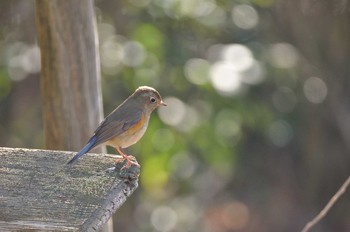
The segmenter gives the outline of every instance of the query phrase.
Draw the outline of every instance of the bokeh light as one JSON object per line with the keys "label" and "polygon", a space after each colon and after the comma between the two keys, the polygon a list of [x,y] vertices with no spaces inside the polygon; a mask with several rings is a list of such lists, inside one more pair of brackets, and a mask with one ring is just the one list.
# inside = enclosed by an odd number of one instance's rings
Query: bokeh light
{"label": "bokeh light", "polygon": [[165,102],[169,105],[166,107],[161,107],[158,111],[160,119],[165,123],[169,125],[173,126],[179,130],[184,132],[188,132],[198,125],[199,121],[199,116],[195,108],[186,104],[179,99],[174,97],[166,97],[168,98],[164,98],[164,103]]}
{"label": "bokeh light", "polygon": [[290,69],[296,66],[299,58],[297,50],[290,44],[286,43],[278,43],[270,46],[269,51],[269,55],[270,61],[272,65],[278,68]]}
{"label": "bokeh light", "polygon": [[169,16],[173,18],[190,17],[195,18],[208,15],[213,12],[214,8],[215,10],[216,5],[214,0],[170,0],[166,1],[156,1],[157,4],[162,6],[164,9],[165,13]]}
{"label": "bokeh light", "polygon": [[167,206],[161,206],[155,209],[154,209],[151,215],[151,222],[154,227],[157,231],[164,232],[171,231],[175,226],[177,222],[177,215],[175,211],[171,208]]}
{"label": "bokeh light", "polygon": [[179,126],[182,121],[184,120],[186,113],[186,106],[180,99],[173,97],[167,97],[163,99],[167,104],[169,106],[159,108],[158,113],[161,120],[165,123],[172,126]]}
{"label": "bokeh light", "polygon": [[196,164],[195,160],[191,157],[191,155],[186,152],[181,152],[174,154],[170,161],[170,163],[172,174],[176,179],[185,179],[189,178],[193,175],[196,170],[197,165]]}
{"label": "bokeh light", "polygon": [[252,6],[244,4],[240,4],[242,5],[238,5],[233,8],[231,13],[233,22],[240,28],[247,30],[251,29],[257,26],[259,19],[258,15],[256,11]]}
{"label": "bokeh light", "polygon": [[207,83],[209,79],[209,74],[210,66],[209,62],[203,59],[194,58],[188,60],[185,65],[184,70],[186,77],[191,83],[198,85],[202,85]]}
{"label": "bokeh light", "polygon": [[[114,75],[118,73],[121,69],[122,65],[121,61],[123,56],[123,47],[126,40],[124,37],[113,35],[111,35],[101,41],[100,49],[100,53],[101,67],[103,73],[109,75]],[[106,31],[105,29],[105,34],[109,34],[110,31],[106,30],[108,29],[112,29],[106,25],[105,24]]]}
{"label": "bokeh light", "polygon": [[273,145],[278,146],[276,147],[281,147],[285,146],[290,142],[293,137],[293,130],[289,123],[283,120],[278,120],[271,123],[268,130],[268,134],[269,138]]}
{"label": "bokeh light", "polygon": [[177,127],[180,131],[188,133],[192,131],[196,126],[198,126],[200,119],[200,117],[198,113],[194,107],[187,105],[186,106],[185,116],[184,118],[180,124]]}
{"label": "bokeh light", "polygon": [[236,94],[240,89],[241,85],[240,76],[238,72],[232,67],[232,65],[226,62],[220,62],[222,63],[217,63],[212,66],[210,70],[211,78],[212,83],[214,88],[221,94],[225,96],[230,96]]}
{"label": "bokeh light", "polygon": [[[107,38],[108,40],[111,36],[115,36],[116,32],[114,26],[109,23],[101,22],[97,24],[97,28],[99,39],[99,41],[100,45],[104,43]],[[98,9],[97,7],[96,12],[98,14],[103,14]]]}
{"label": "bokeh light", "polygon": [[222,26],[225,22],[226,20],[226,16],[225,12],[222,8],[217,6],[217,7],[214,8],[209,14],[196,18],[197,21],[206,26],[211,27],[218,27]]}
{"label": "bokeh light", "polygon": [[317,77],[309,77],[305,82],[303,88],[305,97],[312,103],[318,104],[323,102],[325,99],[327,95],[327,86],[323,80]]}
{"label": "bokeh light", "polygon": [[196,231],[198,227],[198,221],[200,221],[202,214],[201,207],[202,207],[198,201],[198,198],[191,194],[192,195],[178,197],[174,198],[171,202],[171,205],[176,212],[177,214],[177,224],[182,226],[177,226],[177,228],[181,231],[187,232]]}
{"label": "bokeh light", "polygon": [[225,45],[218,44],[210,47],[207,52],[207,56],[209,60],[213,60],[210,70],[210,79],[213,86],[218,93],[224,96],[230,96],[235,95],[239,93],[244,89],[242,84],[256,84],[261,83],[264,78],[264,71],[262,67],[259,62],[255,60],[251,51],[248,47],[239,44],[235,44]]}
{"label": "bokeh light", "polygon": [[223,60],[229,63],[235,71],[239,72],[240,71],[244,71],[251,67],[254,63],[254,59],[252,53],[249,48],[243,45],[237,44],[231,44],[233,45],[228,45],[222,48],[222,60]]}
{"label": "bokeh light", "polygon": [[20,42],[16,42],[8,49],[6,58],[8,65],[8,72],[11,79],[15,81],[20,81],[27,77],[30,74],[40,73],[41,68],[40,51],[38,45],[28,45]]}
{"label": "bokeh light", "polygon": [[129,41],[125,43],[123,47],[122,59],[121,60],[123,64],[127,66],[134,67],[138,66],[142,64],[146,57],[146,54],[144,49],[142,45],[139,43],[135,41]]}

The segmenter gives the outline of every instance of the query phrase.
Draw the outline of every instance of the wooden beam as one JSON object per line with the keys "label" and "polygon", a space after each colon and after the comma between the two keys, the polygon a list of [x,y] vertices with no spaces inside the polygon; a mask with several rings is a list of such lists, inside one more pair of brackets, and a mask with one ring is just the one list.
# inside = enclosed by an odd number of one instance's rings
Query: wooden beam
{"label": "wooden beam", "polygon": [[43,107],[43,120],[45,136],[46,149],[59,150],[80,150],[86,143],[103,118],[101,87],[100,82],[100,65],[97,30],[94,11],[93,0],[80,1],[72,0],[36,0],[36,8],[37,34],[41,52],[41,92]]}
{"label": "wooden beam", "polygon": [[[50,230],[61,231],[99,231],[103,225],[126,200],[138,186],[139,167],[133,166],[129,168],[122,168],[126,161],[115,165],[115,155],[87,154],[73,166],[66,166],[67,161],[76,153],[59,151],[10,148],[0,148],[0,231],[13,231],[24,230],[46,231]],[[116,170],[107,172],[113,165]]]}

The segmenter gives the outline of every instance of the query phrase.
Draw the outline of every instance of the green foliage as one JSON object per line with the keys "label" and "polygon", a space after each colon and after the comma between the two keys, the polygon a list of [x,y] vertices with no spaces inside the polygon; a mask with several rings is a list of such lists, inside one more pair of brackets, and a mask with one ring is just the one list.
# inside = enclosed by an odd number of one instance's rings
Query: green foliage
{"label": "green foliage", "polygon": [[146,50],[156,55],[158,59],[162,59],[163,58],[164,38],[164,34],[151,24],[141,24],[137,26],[137,27],[133,32],[133,34],[130,38],[139,42],[144,46]]}

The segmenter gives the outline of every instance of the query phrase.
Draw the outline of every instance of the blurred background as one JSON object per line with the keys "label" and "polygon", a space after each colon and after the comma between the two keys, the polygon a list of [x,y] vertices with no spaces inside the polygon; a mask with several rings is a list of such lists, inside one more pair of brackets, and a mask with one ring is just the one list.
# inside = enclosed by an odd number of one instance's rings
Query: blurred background
{"label": "blurred background", "polygon": [[[100,48],[104,110],[106,116],[140,85],[149,85],[159,90],[168,106],[159,109],[152,117],[147,132],[140,142],[126,150],[136,156],[141,166],[140,187],[114,216],[115,231],[155,231],[166,232],[195,231],[214,232],[247,231],[257,232],[298,231],[320,211],[348,176],[350,168],[350,64],[350,3],[346,0],[324,1],[316,0],[140,0],[95,0],[95,6]],[[11,147],[44,148],[39,80],[40,52],[37,43],[33,0],[0,1],[0,146]],[[350,196],[348,191],[313,231],[350,231]]]}

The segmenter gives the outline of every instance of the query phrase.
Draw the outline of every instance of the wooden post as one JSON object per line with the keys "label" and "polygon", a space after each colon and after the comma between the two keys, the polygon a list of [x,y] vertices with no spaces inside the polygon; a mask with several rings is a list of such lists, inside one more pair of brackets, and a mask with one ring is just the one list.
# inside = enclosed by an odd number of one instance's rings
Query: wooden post
{"label": "wooden post", "polygon": [[81,1],[71,0],[59,1],[61,0],[36,0],[36,16],[38,37],[41,53],[41,92],[43,108],[43,118],[46,148],[58,150],[70,150],[77,151],[84,146],[94,130],[103,118],[102,102],[100,82],[100,68],[97,31],[92,0]]}
{"label": "wooden post", "polygon": [[[94,130],[103,119],[102,102],[100,80],[100,67],[97,30],[94,11],[93,0],[78,1],[74,0],[36,0],[36,16],[38,37],[41,53],[41,92],[43,109],[43,119],[46,148],[56,150],[70,150],[77,151],[84,146]],[[112,231],[112,220],[110,220],[103,231]],[[99,152],[106,151],[103,148],[98,148],[94,150]]]}

